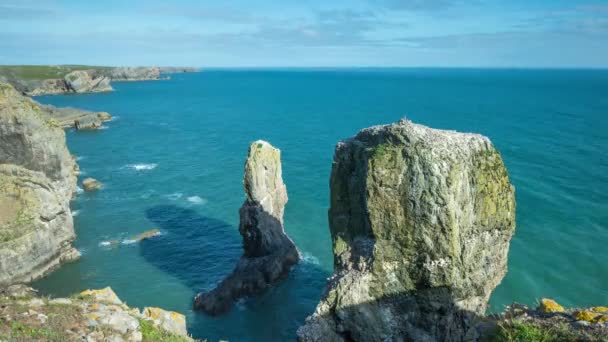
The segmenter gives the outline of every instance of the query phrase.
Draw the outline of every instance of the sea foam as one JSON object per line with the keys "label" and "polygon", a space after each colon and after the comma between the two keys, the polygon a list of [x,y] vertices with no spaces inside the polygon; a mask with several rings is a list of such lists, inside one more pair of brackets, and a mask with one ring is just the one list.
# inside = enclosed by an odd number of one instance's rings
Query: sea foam
{"label": "sea foam", "polygon": [[199,205],[203,205],[207,203],[207,200],[198,196],[191,196],[186,199],[191,203]]}
{"label": "sea foam", "polygon": [[137,171],[146,171],[155,169],[158,165],[159,164],[153,163],[142,163],[138,164],[129,164],[124,167]]}

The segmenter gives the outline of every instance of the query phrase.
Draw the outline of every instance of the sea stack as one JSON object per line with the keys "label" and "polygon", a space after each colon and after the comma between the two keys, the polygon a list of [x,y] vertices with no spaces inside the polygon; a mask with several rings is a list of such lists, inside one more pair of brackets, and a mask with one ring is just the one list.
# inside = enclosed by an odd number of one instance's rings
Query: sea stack
{"label": "sea stack", "polygon": [[329,221],[334,253],[334,275],[328,282],[328,288],[315,312],[298,331],[298,341],[462,341],[473,319],[484,314],[490,294],[506,274],[509,243],[515,229],[515,206],[514,191],[501,157],[488,138],[480,135],[432,129],[403,119],[398,123],[364,129],[354,137],[339,143],[336,147],[331,175]]}
{"label": "sea stack", "polygon": [[75,237],[69,203],[76,190],[76,177],[77,167],[67,148],[64,132],[57,121],[47,116],[36,102],[19,94],[12,86],[0,82],[0,287],[19,282],[28,282],[41,277],[64,262],[79,258],[79,252],[70,245]]}
{"label": "sea stack", "polygon": [[240,218],[239,231],[243,239],[243,254],[232,274],[222,281],[217,288],[209,292],[198,294],[195,298],[194,307],[212,315],[220,314],[229,310],[233,302],[240,298],[257,294],[278,281],[286,277],[291,267],[299,261],[299,254],[294,244],[286,234],[283,228],[283,219],[284,207],[288,200],[286,187],[283,182],[280,155],[280,150],[265,141],[256,141],[250,145],[245,167],[244,186],[246,198],[239,212]]}

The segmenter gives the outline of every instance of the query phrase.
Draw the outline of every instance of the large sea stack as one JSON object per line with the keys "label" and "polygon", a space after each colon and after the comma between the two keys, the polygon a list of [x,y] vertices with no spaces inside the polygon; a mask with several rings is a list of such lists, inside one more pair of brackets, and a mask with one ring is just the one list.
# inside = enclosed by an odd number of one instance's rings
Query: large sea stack
{"label": "large sea stack", "polygon": [[65,135],[57,121],[47,116],[35,101],[21,95],[8,84],[0,83],[0,286],[18,282],[28,282],[44,275],[63,262],[75,259],[80,255],[71,245],[75,237],[69,203],[76,189],[76,165],[66,146]]}
{"label": "large sea stack", "polygon": [[299,261],[299,254],[294,244],[286,234],[283,228],[283,219],[284,207],[288,200],[286,187],[283,182],[280,155],[280,151],[265,141],[256,141],[250,145],[249,152],[245,165],[244,187],[246,198],[240,210],[240,220],[239,231],[243,239],[243,248],[244,252],[232,274],[222,281],[217,288],[209,292],[198,294],[195,299],[194,308],[213,315],[221,314],[229,310],[233,302],[240,298],[257,294],[278,281],[286,277],[291,267]]}
{"label": "large sea stack", "polygon": [[488,138],[480,135],[433,129],[404,120],[394,124],[363,129],[355,137],[339,143],[336,148],[330,182],[331,196],[329,219],[334,255],[334,275],[329,281],[327,291],[315,312],[298,331],[298,340],[306,341],[461,341],[474,317],[484,314],[490,294],[506,274],[509,243],[515,228],[515,208],[514,191],[501,157]]}

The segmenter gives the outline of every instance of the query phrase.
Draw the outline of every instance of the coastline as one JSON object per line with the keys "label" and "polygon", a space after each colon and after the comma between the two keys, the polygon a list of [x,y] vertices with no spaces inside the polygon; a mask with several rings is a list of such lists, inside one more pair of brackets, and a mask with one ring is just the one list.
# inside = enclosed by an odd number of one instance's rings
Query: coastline
{"label": "coastline", "polygon": [[[572,320],[576,318],[577,314],[573,313],[571,314],[569,314]],[[527,312],[526,314],[529,316],[531,316],[531,313]],[[555,316],[551,316],[553,317],[562,316],[560,315],[553,315]],[[588,310],[581,310],[584,311],[590,311],[590,309]],[[599,303],[597,304],[601,304],[603,303]],[[569,309],[568,311],[570,311]]]}

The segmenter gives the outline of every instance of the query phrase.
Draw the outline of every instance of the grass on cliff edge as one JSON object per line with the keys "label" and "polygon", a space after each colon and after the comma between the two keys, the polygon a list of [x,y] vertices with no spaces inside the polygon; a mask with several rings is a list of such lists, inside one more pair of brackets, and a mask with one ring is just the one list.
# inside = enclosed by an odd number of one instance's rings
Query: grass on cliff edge
{"label": "grass on cliff edge", "polygon": [[140,327],[142,334],[143,338],[142,342],[186,342],[189,340],[184,337],[178,335],[172,334],[166,331],[156,328],[152,322],[147,320],[139,319]]}
{"label": "grass on cliff edge", "polygon": [[112,67],[77,65],[61,65],[55,66],[33,65],[4,65],[0,67],[0,76],[5,76],[9,78],[13,78],[25,80],[38,80],[62,78],[69,73],[76,70],[105,70]]}
{"label": "grass on cliff edge", "polygon": [[608,339],[602,339],[602,337],[589,335],[583,331],[579,331],[571,329],[565,324],[556,324],[550,327],[542,326],[533,323],[525,322],[501,322],[494,335],[487,340],[493,342],[558,342],[581,341],[608,341]]}

